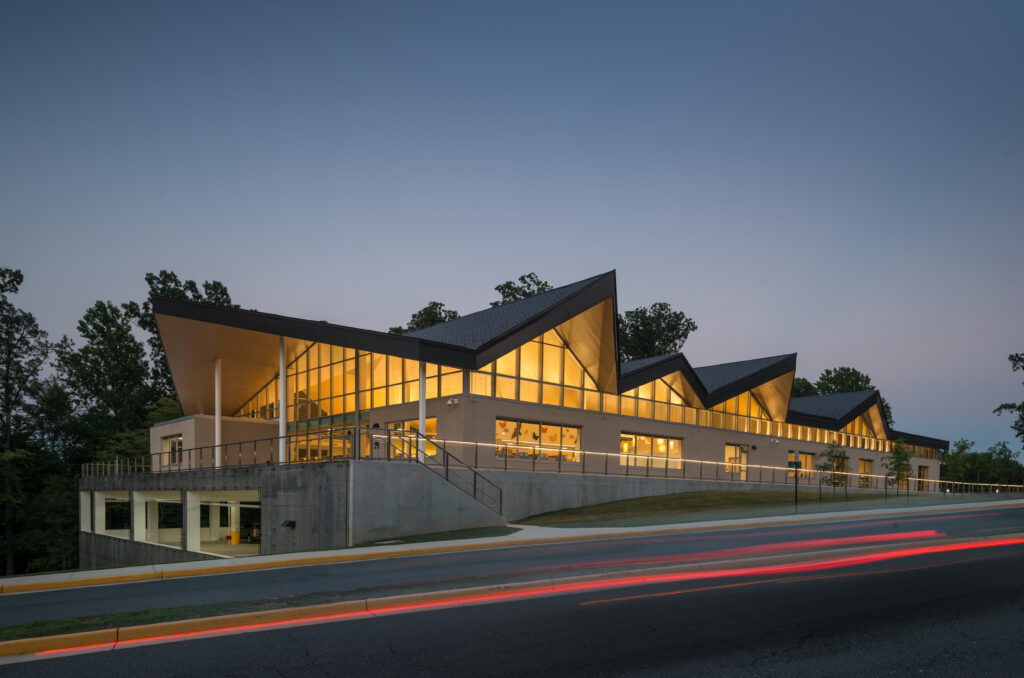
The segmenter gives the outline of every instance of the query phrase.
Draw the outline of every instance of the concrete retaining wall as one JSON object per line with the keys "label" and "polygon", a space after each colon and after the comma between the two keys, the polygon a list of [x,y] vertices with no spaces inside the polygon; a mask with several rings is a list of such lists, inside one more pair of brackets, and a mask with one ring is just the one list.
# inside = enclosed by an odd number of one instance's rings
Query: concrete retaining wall
{"label": "concrete retaining wall", "polygon": [[570,508],[648,496],[711,490],[769,490],[792,489],[793,485],[743,482],[723,482],[682,479],[540,473],[493,471],[482,471],[484,476],[502,488],[502,515],[510,522],[533,515]]}
{"label": "concrete retaining wall", "polygon": [[144,542],[138,542],[120,538],[86,532],[79,532],[79,568],[90,569],[122,566],[127,565],[139,565],[217,559],[213,556],[189,552],[165,546]]}
{"label": "concrete retaining wall", "polygon": [[407,535],[480,527],[505,525],[505,520],[501,516],[483,505],[421,464],[360,461],[354,463],[355,474],[353,480],[353,545]]}
{"label": "concrete retaining wall", "polygon": [[[348,478],[351,462],[327,462],[319,463],[264,467],[260,478],[262,554],[270,554],[342,548],[347,545],[347,510]],[[283,527],[284,521],[295,521],[295,528]]]}

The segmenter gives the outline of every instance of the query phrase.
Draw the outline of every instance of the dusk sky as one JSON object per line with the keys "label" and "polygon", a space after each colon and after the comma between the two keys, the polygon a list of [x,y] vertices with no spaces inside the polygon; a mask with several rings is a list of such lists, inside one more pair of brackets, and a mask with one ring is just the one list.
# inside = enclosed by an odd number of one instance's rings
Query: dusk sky
{"label": "dusk sky", "polygon": [[242,307],[385,331],[434,299],[465,314],[488,306],[497,284],[531,271],[558,286],[616,268],[620,311],[665,300],[700,324],[683,349],[696,366],[797,351],[799,375],[814,380],[824,368],[849,364],[867,373],[893,406],[897,429],[952,440],[966,436],[982,448],[1013,437],[1010,417],[991,414],[1000,402],[1024,400],[1023,375],[1011,373],[1007,355],[1024,349],[1024,3],[979,1],[797,2],[58,2],[6,0],[0,7],[0,266],[20,268],[27,278],[14,303],[33,312],[52,338],[75,333],[75,322],[95,300],[143,300],[146,273],[168,268],[189,279],[222,281]]}

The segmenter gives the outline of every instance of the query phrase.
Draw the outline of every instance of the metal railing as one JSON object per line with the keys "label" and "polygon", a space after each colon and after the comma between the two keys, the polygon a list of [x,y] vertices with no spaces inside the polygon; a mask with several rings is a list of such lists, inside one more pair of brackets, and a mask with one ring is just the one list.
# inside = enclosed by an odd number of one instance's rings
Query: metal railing
{"label": "metal railing", "polygon": [[277,437],[152,454],[149,459],[116,457],[110,460],[82,464],[82,477],[189,471],[230,467],[316,463],[356,458],[366,460],[419,462],[485,505],[500,512],[501,489],[479,472],[491,470],[561,473],[770,484],[805,485],[896,492],[973,494],[1024,493],[1024,484],[950,481],[909,476],[898,480],[888,475],[813,469],[798,469],[770,465],[578,450],[544,446],[512,445],[427,438],[414,431],[358,427],[348,427],[284,435],[286,454],[283,462],[278,458],[282,437]]}
{"label": "metal railing", "polygon": [[[82,477],[121,476],[142,473],[168,473],[243,467],[321,463],[357,458],[361,460],[420,463],[487,507],[501,513],[501,489],[447,450],[441,443],[413,431],[360,427],[346,427],[263,439],[155,453],[145,457],[115,457],[110,460],[82,464]],[[282,440],[285,447],[284,461],[280,456]]]}
{"label": "metal railing", "polygon": [[151,472],[150,459],[146,457],[124,457],[116,455],[111,459],[82,464],[82,477],[97,476],[113,476],[132,475]]}
{"label": "metal railing", "polygon": [[438,441],[476,470],[520,471],[679,479],[767,484],[793,484],[866,490],[926,493],[950,492],[958,494],[1024,492],[1024,485],[1007,483],[958,482],[908,476],[897,480],[893,475],[812,469],[792,469],[787,466],[693,459],[674,457],[588,451],[541,445],[533,446],[445,440]]}

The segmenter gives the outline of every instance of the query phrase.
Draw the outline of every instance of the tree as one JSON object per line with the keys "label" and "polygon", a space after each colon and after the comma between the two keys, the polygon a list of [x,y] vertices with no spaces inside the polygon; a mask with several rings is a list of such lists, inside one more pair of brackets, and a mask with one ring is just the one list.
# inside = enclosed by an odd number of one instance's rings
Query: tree
{"label": "tree", "polygon": [[619,316],[618,331],[619,361],[623,362],[679,352],[689,335],[698,329],[696,322],[681,311],[673,311],[669,303],[659,302],[647,307],[642,307],[629,311]]}
{"label": "tree", "polygon": [[435,301],[431,301],[427,306],[412,314],[409,322],[406,327],[399,326],[391,327],[388,331],[393,334],[403,334],[452,320],[459,317],[459,313],[453,309],[446,309],[443,303]]}
{"label": "tree", "polygon": [[[104,450],[112,436],[146,426],[146,407],[155,400],[156,391],[150,380],[151,373],[142,343],[133,335],[131,316],[112,303],[99,301],[87,310],[78,324],[78,330],[85,343],[78,349],[66,335],[56,346],[56,370],[73,401],[81,420],[87,452],[94,453]],[[146,446],[135,451],[140,455],[148,451],[148,440]]]}
{"label": "tree", "polygon": [[502,296],[499,301],[491,302],[491,306],[496,307],[554,289],[547,281],[541,280],[534,272],[519,276],[518,281],[507,281],[493,288]]}
{"label": "tree", "polygon": [[909,479],[912,471],[910,450],[902,439],[893,442],[890,452],[883,457],[882,464],[886,472],[886,480],[889,486],[896,486],[898,495],[900,486],[905,483],[909,494]]}
{"label": "tree", "polygon": [[1011,450],[1008,442],[1001,441],[992,445],[986,452],[990,459],[991,474],[989,480],[990,482],[1009,483],[1020,479],[1020,465],[1016,460],[1016,453]]}
{"label": "tree", "polygon": [[40,329],[33,315],[14,306],[7,296],[17,293],[24,279],[20,270],[0,268],[0,473],[3,477],[2,502],[4,509],[4,534],[5,572],[13,575],[15,566],[15,525],[20,522],[17,515],[26,495],[20,479],[28,453],[23,448],[23,436],[18,436],[19,419],[24,417],[29,395],[35,385],[50,348],[46,332]]}
{"label": "tree", "polygon": [[201,292],[198,284],[192,280],[180,280],[174,272],[162,270],[157,274],[147,273],[145,279],[149,289],[147,299],[140,305],[135,302],[122,303],[122,311],[148,334],[149,359],[152,365],[151,382],[157,397],[174,396],[175,392],[166,357],[159,335],[156,320],[152,310],[152,299],[158,296],[236,308],[225,285],[218,281],[203,281]]}
{"label": "tree", "polygon": [[[1012,413],[1016,413],[1016,418],[1011,426],[1019,440],[1024,444],[1024,401],[1017,403],[1006,403],[1002,404],[994,410],[995,414],[1000,415],[1005,412]],[[1024,353],[1011,354],[1008,358],[1011,364],[1011,372],[1024,371]]]}
{"label": "tree", "polygon": [[811,382],[805,378],[799,377],[794,379],[791,392],[791,397],[804,397],[818,395],[817,390]]}
{"label": "tree", "polygon": [[835,443],[830,443],[826,450],[817,456],[820,460],[816,466],[816,469],[822,472],[824,482],[834,486],[847,484],[847,477],[845,474],[848,470],[849,457],[844,448]]}
{"label": "tree", "polygon": [[973,452],[974,441],[969,441],[964,438],[954,441],[951,449],[940,454],[940,479],[955,482],[961,482],[967,479],[965,475],[969,457],[978,453]]}
{"label": "tree", "polygon": [[815,389],[819,395],[852,392],[875,389],[869,376],[853,368],[844,366],[840,367],[825,369],[815,383]]}
{"label": "tree", "polygon": [[5,451],[11,450],[14,421],[14,417],[23,411],[29,392],[33,387],[50,350],[51,346],[47,339],[47,333],[40,329],[33,315],[15,307],[8,298],[8,294],[16,294],[23,280],[23,274],[18,270],[0,268],[0,450]]}

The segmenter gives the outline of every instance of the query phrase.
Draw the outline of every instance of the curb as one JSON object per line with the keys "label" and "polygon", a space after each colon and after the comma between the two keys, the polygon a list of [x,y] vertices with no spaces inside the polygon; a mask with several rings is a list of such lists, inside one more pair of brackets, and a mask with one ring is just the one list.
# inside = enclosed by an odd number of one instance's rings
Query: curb
{"label": "curb", "polygon": [[[198,576],[214,575],[305,566],[471,551],[600,540],[604,539],[642,537],[759,527],[767,527],[847,521],[866,517],[861,512],[851,511],[844,513],[810,514],[800,517],[780,517],[775,520],[709,526],[701,523],[672,527],[658,527],[630,532],[593,533],[584,535],[566,535],[515,540],[495,541],[409,548],[376,553],[340,554],[301,557],[269,562],[240,562],[209,567],[166,570],[38,582],[0,584],[0,595],[62,589]],[[867,517],[880,517],[953,512],[956,507],[940,506],[925,506],[905,509],[884,509],[892,512]],[[986,510],[993,508],[991,503],[984,506],[973,506],[961,509],[962,512]],[[1024,501],[1013,500],[997,502],[997,506],[1021,506]]]}
{"label": "curb", "polygon": [[[215,631],[234,630],[241,632],[257,631],[263,626],[279,623],[328,621],[340,617],[371,616],[404,612],[413,607],[442,606],[452,601],[454,607],[477,604],[497,594],[523,591],[526,598],[533,589],[538,596],[547,593],[542,589],[609,579],[609,572],[577,576],[521,582],[509,582],[484,586],[424,592],[379,598],[375,598],[163,622],[151,624],[22,639],[0,642],[0,658],[44,652],[108,646],[112,649],[119,643],[167,638]],[[792,553],[770,555],[747,559],[704,561],[682,565],[624,570],[611,573],[614,578],[714,570],[726,566],[749,568],[772,565],[782,562],[810,563],[824,555],[843,556],[865,555],[887,551],[888,545],[876,545],[803,552],[798,561],[791,561]],[[914,545],[967,542],[968,538],[921,540]]]}

